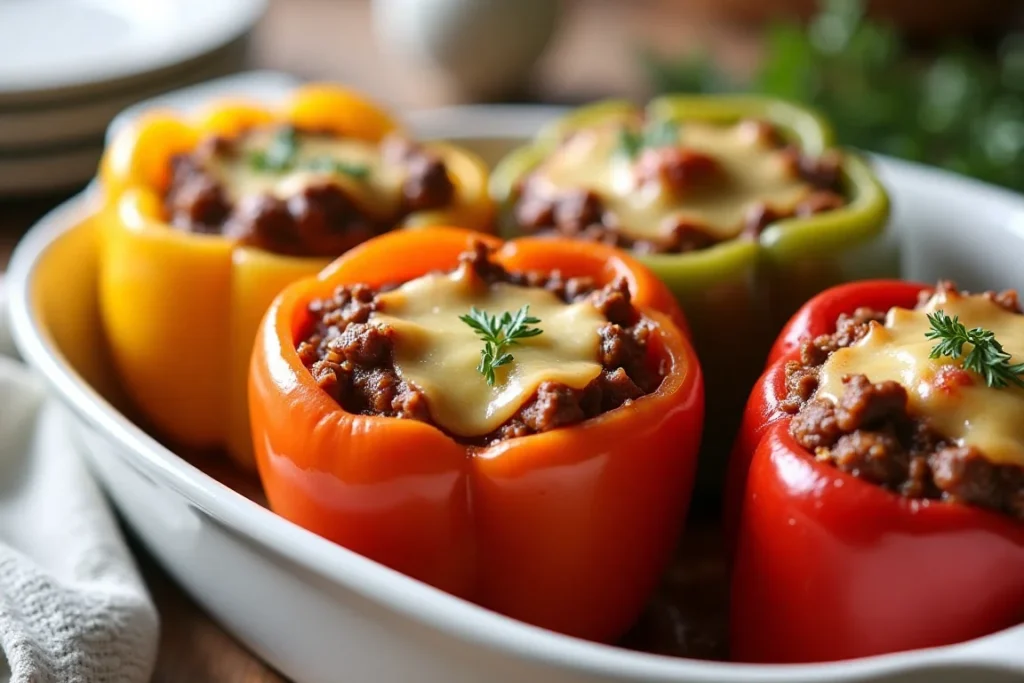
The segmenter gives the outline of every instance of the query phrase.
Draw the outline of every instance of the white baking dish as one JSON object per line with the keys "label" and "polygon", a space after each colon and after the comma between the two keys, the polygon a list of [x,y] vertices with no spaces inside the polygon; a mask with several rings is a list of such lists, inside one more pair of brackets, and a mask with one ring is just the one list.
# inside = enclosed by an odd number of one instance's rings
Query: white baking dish
{"label": "white baking dish", "polygon": [[[107,363],[95,305],[96,252],[91,226],[83,223],[92,202],[88,192],[52,212],[33,229],[15,252],[8,281],[13,330],[19,350],[69,409],[69,421],[98,477],[129,524],[170,573],[214,616],[251,649],[298,683],[430,683],[511,682],[590,683],[595,681],[705,683],[864,681],[1019,681],[1024,679],[1024,626],[961,645],[833,664],[791,667],[720,664],[648,655],[564,637],[491,613],[394,572],[292,525],[178,457],[117,411],[119,400]],[[1024,286],[1024,198],[946,173],[880,158],[879,169],[893,196],[894,223],[902,240],[906,276],[927,281],[950,276],[967,288]],[[558,111],[525,107],[469,107],[415,114],[409,118],[422,136],[460,139],[491,158],[521,141]]]}

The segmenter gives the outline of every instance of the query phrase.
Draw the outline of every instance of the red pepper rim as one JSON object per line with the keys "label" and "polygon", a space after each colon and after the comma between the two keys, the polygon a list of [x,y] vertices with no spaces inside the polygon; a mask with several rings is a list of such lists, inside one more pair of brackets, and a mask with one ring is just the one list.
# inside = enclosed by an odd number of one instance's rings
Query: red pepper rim
{"label": "red pepper rim", "polygon": [[834,332],[837,318],[843,313],[852,314],[859,306],[888,311],[892,307],[913,308],[920,292],[935,287],[922,283],[900,280],[882,279],[857,281],[829,288],[807,301],[788,321],[774,343],[767,360],[766,367],[772,365],[785,355],[800,348],[802,343],[819,335]]}

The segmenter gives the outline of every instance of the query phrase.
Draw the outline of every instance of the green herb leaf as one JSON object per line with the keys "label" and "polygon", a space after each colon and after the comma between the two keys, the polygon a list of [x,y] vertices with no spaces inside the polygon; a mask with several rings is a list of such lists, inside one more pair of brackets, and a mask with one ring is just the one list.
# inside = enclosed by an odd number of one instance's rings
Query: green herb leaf
{"label": "green herb leaf", "polygon": [[674,121],[666,119],[660,119],[647,124],[643,132],[643,146],[647,148],[655,148],[670,147],[679,143],[679,134],[678,123]]}
{"label": "green herb leaf", "polygon": [[636,158],[643,146],[643,133],[624,127],[619,131],[618,148],[620,153],[630,159]]}
{"label": "green herb leaf", "polygon": [[370,170],[368,166],[335,159],[327,155],[318,156],[299,163],[298,156],[300,142],[296,128],[286,125],[278,130],[265,149],[254,151],[248,158],[250,166],[258,171],[266,173],[284,173],[298,168],[316,172],[345,175],[358,179],[365,179],[369,174]]}
{"label": "green herb leaf", "polygon": [[529,306],[525,305],[514,314],[506,311],[500,317],[472,307],[469,314],[460,316],[460,320],[472,328],[477,335],[485,342],[481,354],[481,360],[477,368],[491,387],[496,383],[495,369],[512,362],[514,358],[508,351],[508,347],[518,344],[522,340],[543,334],[541,329],[529,326],[540,323],[539,319],[529,315]]}
{"label": "green herb leaf", "polygon": [[277,173],[284,172],[291,169],[294,165],[299,145],[298,134],[295,128],[291,126],[280,127],[265,149],[254,152],[249,156],[249,163],[254,169],[262,172]]}
{"label": "green herb leaf", "polygon": [[[955,315],[952,319],[940,310],[927,315],[931,328],[926,334],[926,338],[938,341],[930,353],[931,358],[949,357],[955,359],[962,359],[961,364],[964,369],[975,372],[984,378],[988,387],[1001,388],[1011,384],[1024,389],[1024,381],[1021,377],[1024,372],[1024,363],[1010,364],[1011,354],[1007,353],[996,339],[992,331],[979,327],[968,330]],[[970,345],[971,349],[964,357],[963,353],[965,345]]]}
{"label": "green herb leaf", "polygon": [[677,144],[679,139],[678,122],[667,119],[659,119],[646,123],[643,129],[638,131],[627,127],[621,128],[619,132],[618,148],[620,153],[631,159],[635,158],[644,148],[654,148],[669,147]]}
{"label": "green herb leaf", "polygon": [[365,165],[352,163],[335,159],[328,156],[320,156],[307,160],[301,167],[316,172],[322,172],[350,176],[357,179],[365,179],[369,174],[369,167]]}

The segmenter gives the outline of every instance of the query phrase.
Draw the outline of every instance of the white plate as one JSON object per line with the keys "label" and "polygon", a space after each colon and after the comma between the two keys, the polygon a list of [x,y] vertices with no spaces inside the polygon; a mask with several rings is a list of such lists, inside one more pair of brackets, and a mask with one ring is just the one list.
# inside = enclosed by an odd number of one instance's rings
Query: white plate
{"label": "white plate", "polygon": [[[188,464],[120,414],[77,374],[67,359],[104,354],[95,322],[95,290],[80,286],[60,293],[59,304],[86,324],[60,349],[44,325],[35,275],[58,250],[81,256],[69,281],[96,277],[90,241],[73,228],[89,209],[87,196],[77,198],[43,220],[19,246],[12,262],[9,281],[13,330],[20,351],[76,416],[75,429],[94,469],[124,517],[158,559],[203,606],[258,655],[299,683],[480,683],[658,683],[803,683],[889,681],[932,683],[1020,681],[1024,667],[1024,626],[955,646],[826,665],[756,666],[701,662],[648,655],[572,639],[514,621],[455,598],[388,569],[287,522]],[[938,171],[881,158],[878,167],[893,194],[896,226],[905,244],[907,276],[928,281],[951,276],[969,287],[1012,286],[1024,289],[1019,253],[1024,252],[1024,201],[1019,196]],[[408,117],[423,136],[468,140],[488,133],[490,152],[515,145],[557,111],[524,107],[470,107]]]}
{"label": "white plate", "polygon": [[106,132],[112,119],[127,106],[152,97],[156,93],[162,93],[236,72],[244,65],[245,40],[234,42],[226,51],[219,51],[212,59],[202,61],[195,70],[175,75],[175,80],[148,85],[143,89],[105,99],[89,100],[81,104],[65,106],[59,103],[48,109],[32,109],[11,113],[0,110],[0,196],[21,196],[67,189],[85,184],[94,175],[101,156]]}
{"label": "white plate", "polygon": [[244,67],[248,46],[248,34],[192,63],[189,68],[139,82],[131,88],[99,93],[92,97],[65,99],[24,107],[0,107],[0,159],[12,152],[56,152],[59,146],[90,139],[97,142],[102,139],[112,119],[129,106],[157,95],[238,72]]}
{"label": "white plate", "polygon": [[195,60],[231,42],[249,31],[263,13],[267,0],[4,0],[0,8],[0,107],[66,95],[66,91],[117,85]]}

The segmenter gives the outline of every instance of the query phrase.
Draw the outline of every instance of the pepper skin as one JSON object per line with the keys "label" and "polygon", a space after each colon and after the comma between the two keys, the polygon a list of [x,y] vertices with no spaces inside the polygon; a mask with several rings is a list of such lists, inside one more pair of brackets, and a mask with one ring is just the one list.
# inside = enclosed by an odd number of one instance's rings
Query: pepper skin
{"label": "pepper skin", "polygon": [[[887,194],[866,162],[851,151],[843,150],[842,175],[847,204],[842,208],[810,216],[782,219],[769,224],[756,239],[740,237],[689,253],[638,255],[637,259],[654,271],[675,294],[693,327],[694,340],[707,380],[708,413],[715,416],[705,431],[705,458],[698,479],[698,490],[721,491],[729,446],[746,398],[746,389],[756,380],[775,333],[805,300],[826,288],[848,280],[895,276],[898,272],[898,256],[891,239],[883,232],[890,209]],[[512,214],[518,181],[531,171],[572,131],[601,123],[643,115],[655,120],[700,121],[730,123],[745,118],[757,118],[771,123],[805,152],[816,156],[836,145],[829,124],[810,110],[780,100],[745,96],[668,96],[652,100],[644,112],[629,102],[611,100],[584,107],[544,128],[533,143],[512,152],[491,172],[491,195],[499,205],[499,224],[504,235],[518,234]]]}
{"label": "pepper skin", "polygon": [[[162,197],[169,182],[170,157],[191,150],[204,135],[215,133],[231,137],[252,126],[284,120],[306,129],[334,131],[345,136],[377,141],[398,127],[388,114],[360,96],[336,86],[312,85],[298,89],[280,109],[240,102],[223,102],[192,119],[165,112],[148,114],[118,133],[102,160],[100,175],[105,205],[101,214],[100,302],[103,321],[119,374],[136,406],[157,431],[178,444],[195,448],[226,447],[234,460],[247,469],[254,468],[246,399],[248,360],[257,325],[271,300],[286,284],[322,269],[330,259],[284,256],[241,245],[225,236],[189,233],[172,228],[165,221]],[[398,228],[446,223],[487,231],[494,213],[487,192],[487,169],[476,156],[441,143],[424,144],[444,158],[457,191],[451,209],[410,214]]]}
{"label": "pepper skin", "polygon": [[574,636],[609,642],[622,634],[636,618],[670,557],[690,499],[703,416],[703,385],[701,371],[685,334],[672,321],[682,317],[670,294],[652,274],[630,258],[601,245],[534,239],[485,241],[497,250],[494,259],[511,270],[560,270],[565,276],[592,276],[600,285],[625,275],[638,310],[658,324],[650,359],[666,368],[663,382],[655,392],[583,423],[476,449],[460,444],[432,425],[417,421],[347,413],[316,384],[296,353],[296,345],[308,322],[307,304],[342,284],[400,282],[455,265],[474,235],[461,229],[435,228],[380,236],[350,251],[316,277],[293,284],[274,300],[260,328],[252,357],[249,399],[259,472],[272,509],[295,523],[392,568],[514,618]]}
{"label": "pepper skin", "polygon": [[791,320],[777,342],[771,363],[752,393],[733,455],[726,513],[737,532],[731,594],[731,643],[733,659],[745,662],[794,663],[832,661],[956,643],[1015,625],[1024,615],[1024,526],[1008,517],[974,507],[947,502],[910,500],[818,461],[789,434],[790,416],[777,409],[785,393],[785,363],[798,358],[800,341],[833,331],[838,313],[852,313],[859,305],[884,310],[894,306],[913,307],[925,285],[898,281],[866,281],[830,289],[808,302]]}

